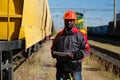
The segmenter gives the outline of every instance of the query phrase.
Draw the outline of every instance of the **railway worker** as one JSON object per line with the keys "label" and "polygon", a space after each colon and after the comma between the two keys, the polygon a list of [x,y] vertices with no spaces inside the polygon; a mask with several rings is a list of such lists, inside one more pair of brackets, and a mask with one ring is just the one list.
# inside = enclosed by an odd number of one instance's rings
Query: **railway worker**
{"label": "railway worker", "polygon": [[65,12],[63,19],[64,19],[64,26],[65,26],[63,30],[59,32],[53,41],[53,43],[51,47],[51,53],[53,58],[56,58],[56,70],[57,68],[56,76],[56,80],[82,80],[81,70],[82,68],[82,59],[88,55],[90,51],[90,47],[88,43],[87,37],[79,31],[75,25],[76,15],[74,11],[68,10],[69,11]]}

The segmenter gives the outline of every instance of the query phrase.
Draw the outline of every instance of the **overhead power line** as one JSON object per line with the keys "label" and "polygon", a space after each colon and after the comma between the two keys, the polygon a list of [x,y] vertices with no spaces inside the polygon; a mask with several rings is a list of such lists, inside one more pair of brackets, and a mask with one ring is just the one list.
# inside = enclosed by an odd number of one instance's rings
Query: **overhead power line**
{"label": "overhead power line", "polygon": [[92,20],[96,19],[97,20],[101,20],[103,18],[84,18],[87,19]]}
{"label": "overhead power line", "polygon": [[[84,8],[51,8],[50,7],[51,11],[56,12],[65,12],[67,10],[72,10],[80,12],[79,11],[85,12],[83,11],[113,11],[115,9],[96,9]],[[120,10],[116,10],[119,11],[120,11]]]}

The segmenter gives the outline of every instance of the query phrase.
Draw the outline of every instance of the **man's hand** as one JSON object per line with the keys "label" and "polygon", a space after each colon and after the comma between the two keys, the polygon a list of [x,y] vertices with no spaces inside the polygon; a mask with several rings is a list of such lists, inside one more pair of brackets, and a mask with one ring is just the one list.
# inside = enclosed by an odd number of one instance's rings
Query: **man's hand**
{"label": "man's hand", "polygon": [[69,56],[72,60],[74,58],[74,54],[72,53],[68,54],[68,58]]}

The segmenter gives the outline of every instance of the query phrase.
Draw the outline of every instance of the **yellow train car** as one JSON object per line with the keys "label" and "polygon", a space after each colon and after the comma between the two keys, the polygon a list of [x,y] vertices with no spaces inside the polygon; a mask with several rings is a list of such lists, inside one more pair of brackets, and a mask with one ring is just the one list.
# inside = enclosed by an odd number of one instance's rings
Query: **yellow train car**
{"label": "yellow train car", "polygon": [[46,37],[44,36],[49,36],[51,34],[51,30],[52,24],[51,16],[48,3],[48,0],[17,0],[0,0],[0,27],[1,25],[0,34],[0,40],[8,41],[19,40],[25,40],[25,47],[26,49],[33,45],[34,44],[44,39]]}
{"label": "yellow train car", "polygon": [[[26,54],[28,58],[31,53],[31,51],[37,48],[37,44],[44,40],[45,38],[49,38],[52,32],[51,33],[52,25],[52,20],[50,11],[49,7],[48,0],[0,0],[0,64],[4,64],[1,62],[4,60],[4,56],[8,56],[6,58],[9,60],[7,65],[0,65],[0,80],[3,80],[2,75],[2,70],[8,67],[10,72],[9,72],[11,76],[9,76],[9,80],[13,80],[13,58],[14,52],[15,50],[19,51],[23,50],[27,51],[23,54]],[[7,67],[4,67],[5,66]]]}

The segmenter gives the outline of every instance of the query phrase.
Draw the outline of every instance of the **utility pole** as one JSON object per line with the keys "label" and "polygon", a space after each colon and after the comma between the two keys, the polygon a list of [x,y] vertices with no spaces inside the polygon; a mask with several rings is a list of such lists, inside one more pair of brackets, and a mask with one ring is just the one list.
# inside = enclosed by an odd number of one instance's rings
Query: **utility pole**
{"label": "utility pole", "polygon": [[85,10],[83,11],[84,15],[84,24],[87,24],[87,10]]}
{"label": "utility pole", "polygon": [[56,19],[57,23],[56,21],[57,26],[56,30],[57,32],[59,28],[58,24],[59,26],[59,20],[58,22],[59,18],[58,20],[59,15],[56,15],[57,21]]}
{"label": "utility pole", "polygon": [[114,0],[114,33],[116,33],[116,0]]}

